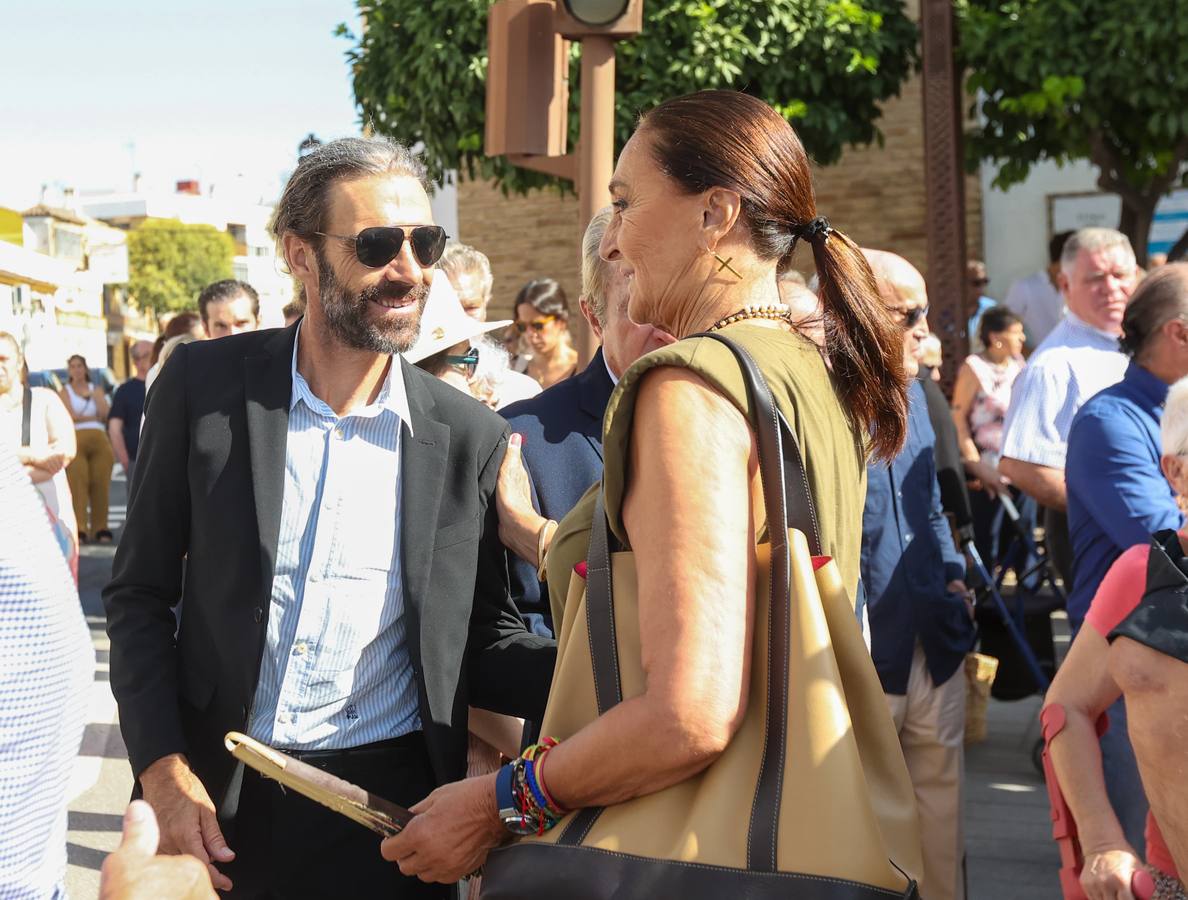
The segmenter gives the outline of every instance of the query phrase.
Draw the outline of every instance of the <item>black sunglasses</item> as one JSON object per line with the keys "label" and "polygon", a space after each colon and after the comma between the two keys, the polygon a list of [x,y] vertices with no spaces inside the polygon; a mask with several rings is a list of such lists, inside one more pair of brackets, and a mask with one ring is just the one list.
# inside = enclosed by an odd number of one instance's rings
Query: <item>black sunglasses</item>
{"label": "black sunglasses", "polygon": [[472,346],[465,355],[446,355],[445,360],[449,365],[464,368],[467,378],[473,378],[476,372],[480,360],[479,349]]}
{"label": "black sunglasses", "polygon": [[897,309],[896,311],[902,319],[901,323],[904,330],[909,330],[913,328],[922,320],[926,317],[929,311],[929,305],[912,307],[910,310]]}
{"label": "black sunglasses", "polygon": [[555,315],[549,315],[544,317],[539,318],[527,323],[517,321],[514,326],[519,334],[525,334],[530,328],[535,332],[542,332],[549,322],[555,319]]}
{"label": "black sunglasses", "polygon": [[393,226],[377,226],[364,229],[354,236],[331,234],[320,232],[316,234],[354,243],[356,257],[362,264],[370,268],[381,268],[389,264],[400,252],[407,236],[420,266],[433,266],[442,256],[448,236],[443,227],[426,225],[409,229]]}

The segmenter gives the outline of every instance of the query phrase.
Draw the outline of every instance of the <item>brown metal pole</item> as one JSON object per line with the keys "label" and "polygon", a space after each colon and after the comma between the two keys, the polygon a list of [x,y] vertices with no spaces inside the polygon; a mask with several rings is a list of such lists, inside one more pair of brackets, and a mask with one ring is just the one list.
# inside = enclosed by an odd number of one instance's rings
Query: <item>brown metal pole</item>
{"label": "brown metal pole", "polygon": [[961,103],[962,80],[954,59],[954,21],[952,0],[921,0],[921,15],[923,55],[923,104],[925,159],[928,293],[930,306],[929,325],[942,341],[944,360],[941,382],[950,390],[957,368],[969,352],[965,332],[968,313],[965,309],[966,245]]}
{"label": "brown metal pole", "polygon": [[[579,255],[581,237],[593,216],[611,201],[608,186],[613,173],[614,159],[615,62],[614,39],[599,35],[582,37],[581,62],[581,97],[578,194],[579,198]],[[579,316],[571,316],[570,323],[579,325],[575,343],[583,362],[590,359],[598,345],[597,339]]]}

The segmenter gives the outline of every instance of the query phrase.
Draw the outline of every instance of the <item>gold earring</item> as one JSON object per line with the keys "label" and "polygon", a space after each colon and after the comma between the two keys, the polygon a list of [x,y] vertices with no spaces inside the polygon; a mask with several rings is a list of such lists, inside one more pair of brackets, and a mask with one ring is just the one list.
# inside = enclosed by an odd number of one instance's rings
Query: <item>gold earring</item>
{"label": "gold earring", "polygon": [[733,258],[722,259],[722,257],[715,252],[711,251],[714,257],[720,264],[717,270],[719,273],[724,269],[728,270],[738,278],[741,280],[741,276],[730,264]]}

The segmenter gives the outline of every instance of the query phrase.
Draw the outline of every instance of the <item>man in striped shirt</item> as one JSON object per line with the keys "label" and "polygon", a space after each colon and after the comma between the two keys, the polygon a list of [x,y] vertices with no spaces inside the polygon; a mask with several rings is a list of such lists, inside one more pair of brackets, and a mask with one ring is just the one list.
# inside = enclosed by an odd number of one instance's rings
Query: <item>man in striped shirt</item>
{"label": "man in striped shirt", "polygon": [[[239,767],[222,746],[226,731],[241,731],[406,807],[465,774],[468,705],[540,720],[555,660],[554,643],[527,633],[511,602],[493,502],[508,429],[495,412],[401,359],[414,340],[446,235],[433,221],[421,165],[407,149],[381,139],[345,139],[324,144],[301,159],[277,206],[273,230],[309,304],[304,318],[284,329],[241,334],[179,347],[150,392],[141,456],[126,526],[105,596],[111,642],[111,678],[132,768],[160,822],[162,850],[189,853],[209,865],[214,886],[245,898],[364,896],[444,899],[451,889],[410,879],[380,857],[377,838],[367,830]],[[175,641],[171,608],[181,595],[184,609]]]}

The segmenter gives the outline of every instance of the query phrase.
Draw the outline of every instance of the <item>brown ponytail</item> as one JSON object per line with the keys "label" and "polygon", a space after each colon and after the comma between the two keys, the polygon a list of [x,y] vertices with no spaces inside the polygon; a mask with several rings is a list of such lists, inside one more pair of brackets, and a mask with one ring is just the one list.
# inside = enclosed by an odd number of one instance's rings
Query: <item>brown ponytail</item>
{"label": "brown ponytail", "polygon": [[824,322],[826,349],[843,404],[855,422],[870,428],[870,446],[873,458],[888,461],[897,455],[906,437],[907,389],[903,358],[903,333],[880,297],[874,274],[859,248],[843,233],[833,230],[829,236],[812,244],[819,285],[818,291]]}
{"label": "brown ponytail", "polygon": [[726,187],[740,194],[743,216],[758,256],[777,261],[777,272],[786,271],[801,236],[811,244],[818,275],[828,353],[843,406],[857,431],[870,430],[873,457],[885,460],[893,458],[902,446],[906,429],[907,399],[903,360],[903,334],[881,299],[871,268],[853,241],[827,226],[808,234],[817,214],[808,158],[793,128],[772,107],[755,97],[740,92],[712,90],[668,100],[644,116],[639,127],[652,135],[651,150],[660,168],[684,191],[697,194],[714,187]]}

